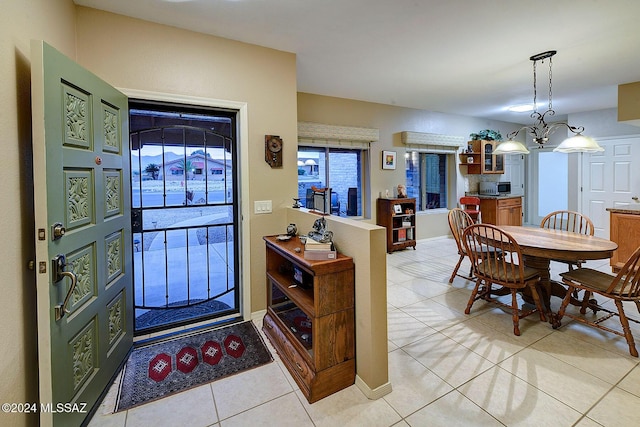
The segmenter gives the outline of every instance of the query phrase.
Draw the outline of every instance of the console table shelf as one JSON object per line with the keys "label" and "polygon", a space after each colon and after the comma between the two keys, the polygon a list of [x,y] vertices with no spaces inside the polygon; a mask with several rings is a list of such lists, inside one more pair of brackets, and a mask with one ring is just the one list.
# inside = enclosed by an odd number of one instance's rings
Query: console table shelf
{"label": "console table shelf", "polygon": [[304,246],[297,236],[287,241],[278,241],[275,236],[265,236],[266,248],[267,312],[264,318],[263,330],[277,351],[285,365],[309,402],[314,402],[355,383],[355,270],[352,258],[339,253],[334,260],[309,260],[304,258]]}

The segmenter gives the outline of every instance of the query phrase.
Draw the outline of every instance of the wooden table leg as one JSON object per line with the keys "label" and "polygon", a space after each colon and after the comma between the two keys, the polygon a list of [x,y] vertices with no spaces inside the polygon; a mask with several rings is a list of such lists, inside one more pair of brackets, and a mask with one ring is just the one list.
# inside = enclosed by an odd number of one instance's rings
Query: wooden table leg
{"label": "wooden table leg", "polygon": [[[550,270],[550,260],[545,258],[533,256],[524,255],[523,260],[526,266],[533,268],[539,271],[540,279],[539,286],[541,290],[541,300],[545,307],[550,323],[556,327],[560,325],[557,314],[552,312],[550,302],[552,296],[562,299],[566,296],[567,289],[562,283],[551,279]],[[582,302],[572,296],[570,300],[570,304],[582,307]]]}
{"label": "wooden table leg", "polygon": [[[550,260],[545,258],[527,255],[523,255],[523,261],[526,266],[537,270],[540,277],[540,281],[538,286],[541,302],[544,307],[547,318],[552,325],[554,323],[557,316],[551,311],[550,299],[553,294],[553,286],[550,277]],[[531,296],[526,296],[532,300],[527,303],[534,303]]]}

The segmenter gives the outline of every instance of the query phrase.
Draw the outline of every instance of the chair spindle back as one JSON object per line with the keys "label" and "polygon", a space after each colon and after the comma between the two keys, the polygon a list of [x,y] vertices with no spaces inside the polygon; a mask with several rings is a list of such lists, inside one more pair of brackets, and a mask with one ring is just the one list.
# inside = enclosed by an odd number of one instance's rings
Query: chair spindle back
{"label": "chair spindle back", "polygon": [[640,247],[638,247],[620,270],[606,292],[612,294],[618,295],[623,299],[627,298],[632,299],[637,299],[640,295]]}
{"label": "chair spindle back", "polygon": [[[497,283],[502,282],[511,284],[520,283],[524,288],[524,268],[521,262],[522,256],[521,248],[511,235],[494,226],[487,224],[474,224],[465,229],[463,236],[463,240],[468,255],[472,260],[477,275]],[[495,256],[496,252],[501,253],[501,257]]]}
{"label": "chair spindle back", "polygon": [[593,222],[587,217],[577,212],[562,210],[552,212],[543,218],[539,227],[543,228],[568,231],[581,234],[593,236],[595,231]]}

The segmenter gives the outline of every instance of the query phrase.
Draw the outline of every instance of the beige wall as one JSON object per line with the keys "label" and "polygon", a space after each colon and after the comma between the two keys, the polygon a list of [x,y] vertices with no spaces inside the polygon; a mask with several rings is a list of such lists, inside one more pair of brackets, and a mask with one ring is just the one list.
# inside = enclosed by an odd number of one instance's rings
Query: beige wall
{"label": "beige wall", "polygon": [[[36,402],[38,397],[37,380],[36,330],[35,311],[35,273],[27,269],[27,261],[34,259],[33,202],[33,188],[31,158],[30,75],[30,39],[45,39],[70,57],[75,57],[75,8],[71,0],[3,0],[0,16],[0,119],[0,143],[2,150],[0,173],[0,203],[3,221],[3,241],[0,253],[3,260],[3,279],[1,283],[0,311],[2,318],[0,337],[0,398],[2,402]],[[37,425],[37,415],[0,413],[0,425],[5,426]]]}
{"label": "beige wall", "polygon": [[632,83],[622,84],[618,86],[618,120],[624,122],[638,126],[640,126],[640,82],[634,82]]}
{"label": "beige wall", "polygon": [[[376,198],[387,189],[392,192],[398,184],[405,183],[404,157],[405,147],[400,138],[400,132],[405,131],[421,132],[468,137],[470,133],[486,129],[500,130],[503,135],[518,129],[518,125],[502,122],[393,106],[303,93],[298,93],[298,120],[336,125],[355,126],[377,128],[380,132],[380,140],[372,144],[369,158],[371,196],[367,203],[369,215],[375,224],[375,208]],[[448,234],[447,212],[430,212],[417,214],[417,238],[421,239]],[[449,196],[451,206],[464,194],[465,184],[465,176],[458,165],[450,164],[450,179],[455,180],[454,186],[456,193]],[[381,154],[382,150],[396,151],[399,166],[394,170],[381,170]]]}

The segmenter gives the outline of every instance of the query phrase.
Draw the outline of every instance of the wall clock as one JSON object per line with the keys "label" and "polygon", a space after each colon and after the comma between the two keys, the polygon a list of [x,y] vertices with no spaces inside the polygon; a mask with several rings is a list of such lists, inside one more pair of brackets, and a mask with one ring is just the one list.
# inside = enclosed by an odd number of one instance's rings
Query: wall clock
{"label": "wall clock", "polygon": [[277,167],[282,167],[282,155],[283,141],[279,136],[275,135],[265,135],[265,160],[272,168]]}

